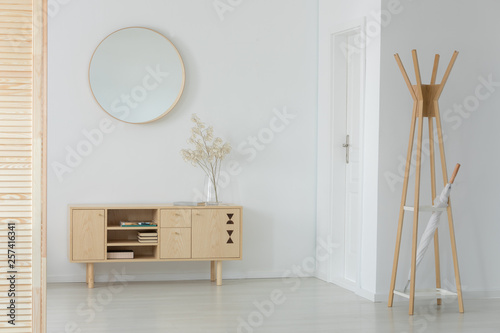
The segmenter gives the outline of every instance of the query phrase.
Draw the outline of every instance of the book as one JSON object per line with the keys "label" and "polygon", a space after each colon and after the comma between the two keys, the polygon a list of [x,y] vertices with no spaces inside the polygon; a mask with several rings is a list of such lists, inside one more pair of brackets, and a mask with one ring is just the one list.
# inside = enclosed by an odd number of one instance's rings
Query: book
{"label": "book", "polygon": [[113,250],[107,252],[107,259],[132,259],[134,258],[134,254],[133,250]]}
{"label": "book", "polygon": [[157,227],[157,225],[156,224],[152,225],[142,225],[136,224],[138,225],[124,225],[120,227],[127,228],[127,227],[130,228],[136,228],[140,227],[142,228]]}
{"label": "book", "polygon": [[147,237],[151,237],[155,236],[156,238],[158,235],[158,233],[154,232],[137,232],[138,236]]}
{"label": "book", "polygon": [[156,243],[159,241],[156,239],[150,239],[146,240],[142,239],[138,239],[139,242],[142,243]]}
{"label": "book", "polygon": [[159,238],[156,236],[138,236],[138,238],[136,239],[141,240],[156,240]]}
{"label": "book", "polygon": [[157,227],[157,224],[154,222],[133,222],[121,221],[120,224],[121,227]]}

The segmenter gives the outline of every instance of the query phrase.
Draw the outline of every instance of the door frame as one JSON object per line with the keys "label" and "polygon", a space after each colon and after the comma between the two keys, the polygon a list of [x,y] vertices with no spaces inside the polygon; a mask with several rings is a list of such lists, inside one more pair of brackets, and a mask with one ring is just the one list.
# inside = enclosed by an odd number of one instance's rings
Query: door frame
{"label": "door frame", "polygon": [[[352,21],[347,24],[333,27],[328,33],[328,46],[321,56],[329,61],[324,61],[324,66],[319,66],[319,73],[328,73],[328,87],[324,87],[324,91],[328,91],[328,110],[324,106],[323,111],[331,114],[325,116],[325,120],[328,119],[328,130],[324,127],[322,132],[329,131],[318,136],[328,138],[328,144],[323,144],[318,147],[318,154],[328,154],[328,159],[324,160],[328,165],[328,171],[318,175],[318,183],[328,184],[318,189],[318,196],[320,196],[318,204],[318,242],[325,238],[321,233],[326,233],[328,238],[332,238],[335,232],[336,226],[333,220],[334,193],[335,189],[333,185],[338,178],[334,171],[334,157],[332,153],[333,147],[338,144],[334,139],[334,129],[335,113],[333,109],[334,101],[333,87],[334,55],[333,49],[334,45],[334,37],[343,34],[353,31],[359,30],[362,37],[366,35],[365,31],[365,18]],[[359,143],[360,147],[360,191],[360,212],[358,261],[357,278],[355,283],[350,283],[344,279],[343,280],[336,278],[334,273],[336,262],[335,257],[332,252],[324,263],[318,261],[319,268],[316,273],[318,277],[352,291],[359,293],[362,289],[360,276],[361,274],[362,260],[361,256],[362,250],[361,237],[364,218],[363,213],[364,167],[364,137],[365,101],[366,63],[366,51],[364,46],[360,50],[361,75],[360,80],[360,121],[359,125],[360,131]],[[337,244],[333,243],[333,251],[338,251],[339,247],[346,244]],[[326,105],[326,95],[324,99]]]}

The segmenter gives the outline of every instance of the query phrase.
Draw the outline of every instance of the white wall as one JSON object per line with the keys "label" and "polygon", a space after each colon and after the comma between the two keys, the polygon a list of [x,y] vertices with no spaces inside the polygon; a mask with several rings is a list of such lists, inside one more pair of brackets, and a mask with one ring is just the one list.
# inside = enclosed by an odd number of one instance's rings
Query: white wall
{"label": "white wall", "polygon": [[[68,263],[68,204],[126,203],[164,203],[182,200],[196,200],[194,189],[202,187],[204,180],[201,170],[184,163],[178,151],[185,147],[191,126],[190,117],[194,112],[214,126],[217,134],[227,139],[236,148],[242,143],[245,153],[234,150],[230,158],[240,162],[241,170],[222,191],[223,201],[244,205],[243,261],[224,263],[224,277],[259,277],[278,276],[307,257],[314,256],[315,239],[317,66],[317,2],[307,0],[259,0],[240,2],[220,19],[211,1],[197,0],[143,1],[121,0],[58,1],[61,5],[50,8],[49,33],[49,65],[48,238],[48,281],[84,281],[84,265]],[[87,77],[89,60],[97,44],[112,31],[129,26],[142,26],[154,29],[168,37],[178,48],[184,60],[187,74],[186,87],[179,104],[161,120],[146,125],[129,125],[112,119],[102,111],[91,95]],[[127,273],[135,276],[136,280],[198,278],[208,278],[208,263],[138,263],[124,264]],[[75,149],[85,138],[82,131],[96,129],[104,118],[110,120],[114,128],[71,173],[64,173],[61,182],[52,167],[55,162],[66,164],[67,148]],[[296,115],[270,143],[259,147],[254,157],[249,151],[249,138],[259,134],[275,116],[274,109]],[[97,280],[105,280],[112,268],[122,269],[122,264],[96,265]]]}
{"label": "white wall", "polygon": [[[363,176],[362,224],[359,277],[358,285],[355,291],[363,296],[373,300],[375,294],[377,223],[378,141],[379,91],[380,73],[380,0],[341,1],[320,0],[319,4],[318,57],[319,72],[318,81],[318,169],[317,208],[318,212],[317,237],[318,242],[332,234],[330,208],[332,204],[331,187],[332,180],[331,169],[332,165],[331,160],[332,142],[330,128],[332,122],[331,105],[331,60],[330,56],[331,34],[364,21],[365,29],[362,33],[362,42],[359,46],[359,51],[366,53],[365,94],[364,123],[362,128],[364,150],[363,154],[364,164]],[[317,277],[331,282],[330,271],[331,261],[320,261],[317,267]]]}
{"label": "white wall", "polygon": [[[415,82],[411,54],[411,49],[417,49],[424,83],[429,83],[434,53],[441,53],[441,64],[438,78],[439,82],[454,50],[458,50],[460,54],[440,100],[443,128],[446,138],[445,146],[449,174],[457,161],[463,165],[452,193],[453,208],[463,292],[465,296],[500,295],[500,268],[498,262],[500,225],[497,198],[498,179],[496,175],[500,166],[497,144],[500,139],[498,106],[500,102],[499,83],[492,87],[490,93],[484,86],[478,90],[481,101],[475,97],[477,87],[481,86],[480,77],[487,78],[492,75],[493,82],[500,82],[500,47],[497,36],[500,26],[497,16],[500,11],[500,2],[491,0],[478,2],[449,0],[438,1],[422,0],[413,2],[403,1],[404,9],[400,14],[394,16],[383,32],[381,62],[381,79],[379,192],[377,292],[385,302],[389,288],[402,183],[398,182],[391,186],[385,177],[399,175],[398,168],[406,157],[412,101],[393,57],[394,53],[399,52],[413,82]],[[441,269],[444,286],[454,289],[454,279],[446,218],[442,217],[441,226]],[[411,214],[406,218],[401,258],[399,286],[403,284],[409,268],[411,241]],[[417,288],[432,287],[434,282],[433,255],[429,253],[417,275]],[[423,163],[421,202],[430,202],[429,161],[427,156]],[[420,229],[422,232],[430,215],[421,214]],[[413,200],[414,182],[412,178],[408,200]],[[439,192],[442,187],[441,171],[437,170]],[[454,111],[454,105],[463,105],[463,112]],[[479,101],[479,105],[474,108],[473,101]],[[383,8],[389,1],[383,0]]]}

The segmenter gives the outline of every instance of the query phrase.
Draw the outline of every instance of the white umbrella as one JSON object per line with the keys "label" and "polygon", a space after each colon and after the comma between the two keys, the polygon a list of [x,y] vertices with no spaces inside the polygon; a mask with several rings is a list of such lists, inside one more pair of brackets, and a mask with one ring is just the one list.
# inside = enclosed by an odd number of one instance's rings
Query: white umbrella
{"label": "white umbrella", "polygon": [[[443,211],[444,210],[435,210],[432,214],[425,230],[421,237],[420,241],[417,248],[416,263],[416,268],[420,264],[433,238]],[[450,180],[442,191],[440,195],[435,198],[433,208],[444,208],[448,206],[448,202],[451,190],[451,186],[453,183],[460,167],[460,164],[457,164]],[[405,293],[410,283],[411,277],[411,268],[408,276],[408,280],[405,286],[404,291]]]}

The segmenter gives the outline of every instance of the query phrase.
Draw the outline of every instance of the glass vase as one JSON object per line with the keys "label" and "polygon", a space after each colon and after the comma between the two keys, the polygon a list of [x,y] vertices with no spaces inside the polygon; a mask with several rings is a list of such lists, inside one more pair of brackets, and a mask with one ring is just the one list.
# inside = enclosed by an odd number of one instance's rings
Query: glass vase
{"label": "glass vase", "polygon": [[206,176],[205,181],[205,201],[207,205],[217,205],[219,204],[218,195],[218,183],[217,185],[218,180],[219,179],[215,178],[215,183],[214,185],[214,180],[212,177]]}

